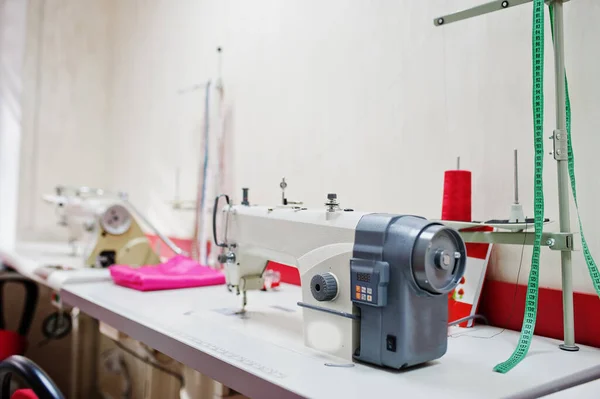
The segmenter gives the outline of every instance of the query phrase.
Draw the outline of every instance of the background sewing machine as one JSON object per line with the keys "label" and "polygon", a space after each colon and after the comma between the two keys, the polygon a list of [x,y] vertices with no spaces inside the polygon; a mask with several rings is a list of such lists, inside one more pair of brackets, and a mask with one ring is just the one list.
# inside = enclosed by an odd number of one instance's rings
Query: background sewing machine
{"label": "background sewing machine", "polygon": [[136,209],[129,201],[126,193],[120,192],[114,193],[103,190],[86,187],[75,187],[57,186],[55,195],[46,195],[42,198],[47,202],[55,205],[59,219],[58,223],[68,229],[68,240],[72,248],[74,256],[82,256],[86,267],[104,268],[114,264],[140,265],[160,263],[160,257],[154,250],[139,224],[138,219],[147,226],[176,254],[184,254],[184,252],[165,236]]}
{"label": "background sewing machine", "polygon": [[[360,212],[340,207],[335,194],[329,194],[324,209],[310,209],[288,202],[283,194],[283,205],[271,207],[249,205],[247,188],[241,205],[232,205],[227,195],[216,197],[213,216],[213,232],[216,245],[225,249],[219,258],[224,265],[229,289],[243,295],[243,312],[246,306],[246,292],[263,288],[265,268],[270,261],[296,266],[300,272],[303,300],[297,304],[303,308],[304,341],[306,345],[348,360],[354,359],[398,369],[437,359],[445,354],[447,346],[447,295],[457,284],[463,275],[466,261],[465,245],[458,232],[441,224],[418,217]],[[217,239],[217,211],[220,197],[226,197],[227,205],[221,208],[224,216],[224,242]]]}

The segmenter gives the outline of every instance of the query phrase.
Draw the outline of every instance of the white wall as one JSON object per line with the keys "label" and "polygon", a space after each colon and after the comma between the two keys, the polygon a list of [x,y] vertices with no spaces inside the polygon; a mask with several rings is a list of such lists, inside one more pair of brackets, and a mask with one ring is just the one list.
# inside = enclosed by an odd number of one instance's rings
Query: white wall
{"label": "white wall", "polygon": [[16,244],[19,181],[19,159],[21,139],[21,112],[22,62],[25,49],[26,25],[27,2],[22,0],[5,0],[0,3],[0,247],[5,248],[11,248]]}
{"label": "white wall", "polygon": [[[219,25],[223,19],[213,12],[212,4],[198,1],[168,2],[155,1],[151,2],[121,1],[116,6],[113,33],[120,39],[114,43],[114,55],[111,108],[112,114],[110,125],[114,162],[112,183],[116,188],[128,191],[131,199],[161,231],[180,238],[193,236],[194,212],[174,211],[170,203],[175,197],[175,175],[180,170],[180,198],[186,200],[195,200],[201,157],[205,96],[205,88],[189,89],[212,78],[213,86],[217,74],[216,49],[219,43]],[[217,102],[211,101],[211,110],[216,111]],[[217,92],[211,92],[212,98],[216,99]]]}
{"label": "white wall", "polygon": [[[251,202],[272,203],[279,200],[279,180],[285,175],[289,183],[289,198],[320,207],[327,192],[337,192],[343,205],[358,209],[419,214],[434,218],[440,217],[443,171],[454,166],[456,156],[461,155],[463,167],[473,170],[473,218],[482,220],[507,216],[512,195],[512,148],[521,150],[521,199],[531,216],[533,156],[531,109],[531,5],[440,28],[433,27],[432,17],[481,3],[476,0],[397,1],[388,2],[293,0],[115,1],[109,33],[113,35],[109,60],[109,125],[112,176],[104,181],[131,193],[132,199],[168,234],[187,236],[192,232],[193,214],[172,211],[166,201],[173,198],[175,168],[183,168],[181,197],[194,198],[196,188],[203,106],[203,91],[179,96],[178,90],[217,77],[216,46],[223,46],[222,75],[226,90],[227,125],[234,137],[231,185],[238,200],[240,186],[250,187]],[[592,251],[600,255],[600,214],[594,210],[594,199],[600,190],[593,176],[595,148],[600,144],[594,112],[600,104],[600,82],[593,74],[600,66],[596,40],[599,35],[600,4],[593,0],[579,0],[566,4],[567,67],[571,84],[578,177],[583,220]],[[519,247],[498,247],[492,272],[495,279],[515,281],[521,252]],[[549,27],[547,23],[546,122],[548,136],[554,126],[553,69]],[[547,155],[545,165],[546,216],[557,219],[555,161]],[[559,254],[543,250],[541,285],[560,287]],[[580,291],[593,292],[580,252],[575,254],[575,288]],[[521,281],[527,280],[530,252],[526,248]],[[90,35],[109,35],[94,24],[85,31]],[[103,108],[96,102],[84,106]]]}
{"label": "white wall", "polygon": [[43,193],[52,193],[56,184],[106,186],[110,183],[112,159],[110,145],[110,132],[107,128],[111,66],[112,32],[109,25],[113,1],[30,0],[28,12],[28,39],[24,70],[23,127],[23,142],[21,156],[21,168],[19,224],[21,237],[52,236],[62,236],[65,232],[57,227],[53,208],[40,200]]}

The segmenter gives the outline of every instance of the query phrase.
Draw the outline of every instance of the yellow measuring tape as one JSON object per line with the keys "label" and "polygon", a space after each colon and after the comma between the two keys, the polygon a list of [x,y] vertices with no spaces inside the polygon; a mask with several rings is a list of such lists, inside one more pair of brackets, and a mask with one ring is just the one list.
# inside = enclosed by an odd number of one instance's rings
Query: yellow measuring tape
{"label": "yellow measuring tape", "polygon": [[[539,278],[539,264],[544,215],[543,174],[543,158],[544,152],[543,121],[544,99],[543,91],[544,53],[544,0],[533,0],[532,62],[533,72],[533,110],[534,132],[535,164],[534,193],[534,221],[535,233],[531,269],[527,289],[524,318],[519,341],[515,350],[508,360],[495,366],[494,371],[502,373],[508,372],[525,358],[530,347],[534,331],[537,313]],[[590,252],[584,235],[578,207],[574,166],[574,157],[571,138],[571,111],[567,80],[565,76],[567,137],[568,147],[568,165],[571,187],[576,207],[584,257],[595,289],[600,297],[600,273]],[[553,6],[550,5],[550,18],[552,27],[554,22]]]}

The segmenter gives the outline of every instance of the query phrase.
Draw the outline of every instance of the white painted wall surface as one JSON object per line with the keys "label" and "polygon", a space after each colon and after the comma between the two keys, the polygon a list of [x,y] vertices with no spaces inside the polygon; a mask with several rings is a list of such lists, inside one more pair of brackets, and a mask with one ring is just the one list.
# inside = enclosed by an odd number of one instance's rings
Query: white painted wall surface
{"label": "white painted wall surface", "polygon": [[[507,217],[512,196],[512,149],[518,147],[521,157],[521,198],[527,214],[532,215],[533,155],[531,105],[531,6],[526,6],[435,29],[432,17],[481,3],[477,0],[393,1],[297,0],[103,1],[92,4],[113,4],[109,32],[97,21],[84,29],[89,38],[103,36],[103,52],[111,55],[82,66],[96,72],[94,84],[111,88],[101,102],[78,101],[78,108],[105,110],[103,104],[110,104],[107,119],[98,112],[76,118],[106,123],[110,164],[92,175],[107,184],[131,192],[132,200],[168,234],[186,236],[192,233],[193,215],[171,210],[166,202],[173,198],[175,169],[182,168],[182,198],[194,198],[199,164],[203,103],[203,91],[180,95],[177,91],[218,75],[216,46],[223,46],[222,75],[226,90],[227,127],[234,136],[230,180],[238,201],[242,186],[250,187],[251,202],[266,204],[280,200],[279,180],[286,175],[290,200],[303,200],[308,206],[321,206],[327,192],[337,192],[342,204],[355,209],[419,214],[433,218],[440,217],[443,171],[453,167],[459,154],[464,167],[473,171],[473,217],[480,220]],[[573,124],[582,217],[592,251],[600,257],[600,215],[594,205],[600,188],[594,175],[599,123],[595,116],[600,104],[600,82],[595,75],[600,66],[600,53],[596,41],[600,34],[600,4],[593,0],[576,0],[565,5],[567,66],[573,107]],[[492,278],[515,282],[522,248],[498,247],[494,256]],[[547,23],[546,82],[546,131],[549,136],[554,126],[554,86],[550,31]],[[557,218],[556,167],[552,156],[545,157],[546,216]],[[541,285],[560,288],[559,253],[543,250]],[[580,251],[575,254],[574,280],[577,291],[593,292]],[[526,248],[520,281],[526,283],[531,252]],[[87,166],[78,166],[77,177],[88,176]],[[58,169],[52,172],[55,181],[68,171]],[[89,136],[98,138],[99,126]]]}
{"label": "white painted wall surface", "polygon": [[[180,170],[180,186],[179,197],[184,200],[195,200],[201,158],[205,100],[205,89],[190,90],[193,86],[204,84],[210,79],[214,86],[218,70],[215,55],[220,38],[219,29],[223,19],[214,9],[217,2],[184,1],[180,2],[152,2],[122,1],[116,3],[113,34],[120,39],[114,42],[114,79],[112,83],[111,117],[110,125],[114,164],[112,183],[115,187],[129,192],[131,200],[163,232],[180,237],[193,236],[194,211],[175,211],[169,202],[175,198],[175,174]],[[217,92],[212,90],[210,104],[213,133],[217,119],[214,114],[217,109]]]}
{"label": "white painted wall surface", "polygon": [[22,64],[25,48],[27,1],[23,0],[5,0],[0,3],[0,248],[12,248],[16,243],[19,182],[19,162],[21,138],[21,103],[22,81]]}
{"label": "white painted wall surface", "polygon": [[56,184],[106,186],[110,184],[112,158],[109,144],[111,133],[107,128],[109,118],[108,113],[113,35],[109,25],[112,1],[30,0],[28,12],[28,39],[24,70],[23,123],[23,136],[21,166],[19,224],[21,237],[66,237],[64,230],[58,227],[54,209],[40,199],[43,193],[52,193]]}

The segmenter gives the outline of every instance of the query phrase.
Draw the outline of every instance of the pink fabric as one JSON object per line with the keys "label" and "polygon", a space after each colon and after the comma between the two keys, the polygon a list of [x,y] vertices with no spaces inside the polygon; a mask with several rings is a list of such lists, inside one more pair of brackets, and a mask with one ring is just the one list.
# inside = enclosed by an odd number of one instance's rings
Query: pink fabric
{"label": "pink fabric", "polygon": [[142,291],[162,290],[206,286],[225,284],[225,276],[221,272],[199,264],[193,260],[184,256],[179,255],[174,257],[162,264],[135,268],[125,265],[114,265],[109,268],[112,278],[116,284]]}

